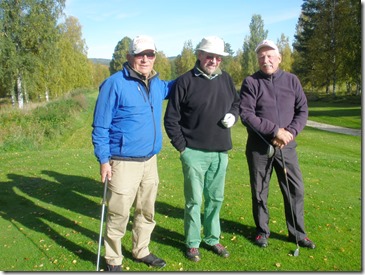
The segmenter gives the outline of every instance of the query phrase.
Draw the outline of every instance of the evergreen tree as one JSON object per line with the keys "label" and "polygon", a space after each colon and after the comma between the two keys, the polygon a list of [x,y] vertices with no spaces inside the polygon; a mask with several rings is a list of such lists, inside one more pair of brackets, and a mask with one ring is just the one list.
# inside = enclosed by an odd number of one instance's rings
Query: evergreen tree
{"label": "evergreen tree", "polygon": [[249,26],[250,32],[250,36],[246,36],[244,41],[243,50],[242,66],[243,70],[243,78],[244,78],[253,73],[258,69],[258,65],[257,60],[255,49],[258,44],[263,40],[267,38],[268,32],[264,30],[264,23],[260,15],[256,14],[252,16],[251,22]]}
{"label": "evergreen tree", "polygon": [[355,83],[357,88],[357,92],[359,92],[360,74],[361,38],[360,24],[361,20],[360,5],[359,1],[335,0],[305,0],[302,6],[302,13],[298,21],[297,28],[296,40],[293,45],[296,52],[296,57],[293,66],[294,71],[302,80],[307,87],[318,88],[325,88],[326,94],[330,94],[330,88],[332,88],[332,94],[336,96],[338,84],[345,83],[350,87],[350,83]]}

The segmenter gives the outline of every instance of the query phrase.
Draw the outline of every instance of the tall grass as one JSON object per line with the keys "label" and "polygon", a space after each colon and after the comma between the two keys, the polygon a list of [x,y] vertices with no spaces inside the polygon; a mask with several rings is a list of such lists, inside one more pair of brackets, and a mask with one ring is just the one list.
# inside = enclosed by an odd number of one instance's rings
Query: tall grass
{"label": "tall grass", "polygon": [[[248,170],[244,152],[247,135],[244,127],[239,123],[232,128],[233,148],[230,152],[226,183],[224,203],[221,214],[222,230],[221,243],[226,246],[231,254],[226,260],[201,247],[202,259],[199,263],[189,262],[184,256],[183,208],[184,204],[181,165],[177,153],[165,135],[163,148],[158,158],[160,179],[159,193],[156,203],[156,227],[152,236],[151,251],[166,260],[167,266],[160,271],[348,271],[362,271],[362,242],[361,235],[362,213],[361,178],[361,138],[322,131],[306,127],[298,138],[298,153],[305,183],[305,219],[308,235],[318,246],[313,251],[301,247],[299,257],[292,257],[296,245],[286,241],[287,234],[285,222],[282,197],[274,174],[271,182],[269,199],[271,236],[266,250],[253,245],[254,224],[252,219]],[[1,255],[0,260],[0,270],[9,271],[95,271],[101,208],[102,188],[99,175],[99,167],[93,154],[90,134],[93,104],[97,93],[86,94],[88,109],[81,111],[80,120],[71,120],[76,124],[54,144],[38,150],[13,150],[0,153],[0,206],[0,227],[2,231],[0,238]],[[126,271],[157,271],[131,259],[131,225],[123,241],[124,260],[122,268]]]}
{"label": "tall grass", "polygon": [[36,106],[34,109],[30,108],[20,109],[12,109],[7,112],[0,112],[0,119],[1,123],[0,130],[0,151],[29,150],[37,150],[46,145],[55,145],[55,142],[60,140],[60,137],[67,135],[78,126],[75,120],[78,120],[87,107],[87,102],[84,94],[79,91],[52,102]]}

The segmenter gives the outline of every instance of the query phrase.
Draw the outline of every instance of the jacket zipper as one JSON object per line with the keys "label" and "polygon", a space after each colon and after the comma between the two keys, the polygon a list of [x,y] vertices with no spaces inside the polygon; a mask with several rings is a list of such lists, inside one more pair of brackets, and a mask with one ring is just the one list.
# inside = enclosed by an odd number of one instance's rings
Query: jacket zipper
{"label": "jacket zipper", "polygon": [[153,124],[154,128],[154,138],[153,145],[152,149],[150,153],[152,154],[153,150],[154,151],[156,140],[156,124],[154,116],[154,111],[153,106],[149,97],[149,93],[148,95],[146,90],[147,88],[144,84],[144,90],[143,92],[139,83],[138,84],[138,89],[140,92],[145,102],[149,101],[148,102],[150,106],[152,117]]}

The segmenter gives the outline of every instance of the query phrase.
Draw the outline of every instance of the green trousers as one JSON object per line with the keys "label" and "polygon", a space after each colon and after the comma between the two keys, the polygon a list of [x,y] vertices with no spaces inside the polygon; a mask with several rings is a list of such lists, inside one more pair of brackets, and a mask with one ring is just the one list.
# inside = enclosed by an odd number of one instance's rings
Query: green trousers
{"label": "green trousers", "polygon": [[[184,221],[185,241],[187,248],[198,248],[201,242],[201,228],[203,225],[203,241],[209,245],[214,245],[218,243],[221,232],[220,223],[220,212],[223,201],[224,195],[225,176],[228,163],[228,156],[227,152],[209,152],[186,148],[180,157],[182,164],[182,168],[184,176],[184,194],[185,198]],[[203,197],[204,195],[204,206],[203,223],[201,220],[201,212]]]}

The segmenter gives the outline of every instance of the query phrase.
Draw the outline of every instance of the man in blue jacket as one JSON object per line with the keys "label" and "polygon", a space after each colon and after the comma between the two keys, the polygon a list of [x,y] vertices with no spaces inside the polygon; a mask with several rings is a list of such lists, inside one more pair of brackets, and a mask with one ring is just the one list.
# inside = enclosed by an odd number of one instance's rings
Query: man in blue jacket
{"label": "man in blue jacket", "polygon": [[135,260],[154,267],[164,267],[166,262],[149,252],[149,246],[151,235],[156,223],[154,219],[155,208],[154,208],[159,182],[156,154],[160,152],[162,145],[162,130],[161,126],[162,108],[162,103],[168,96],[170,83],[159,79],[158,74],[152,69],[156,58],[156,49],[154,41],[148,36],[141,35],[134,38],[130,45],[127,60],[122,69],[105,80],[101,85],[94,112],[92,138],[95,156],[100,164],[101,181],[109,180],[107,201],[108,209],[104,241],[105,249],[105,257],[108,271],[120,271],[123,257],[121,249],[121,240],[125,234],[130,214],[130,210],[133,204],[135,208],[132,232],[132,255]]}
{"label": "man in blue jacket", "polygon": [[[249,168],[252,197],[252,209],[257,233],[254,242],[261,247],[267,247],[270,233],[269,224],[269,211],[267,203],[269,188],[269,184],[273,169],[275,170],[284,200],[286,222],[289,235],[289,241],[297,242],[299,246],[315,249],[315,244],[307,237],[304,225],[304,185],[296,151],[296,143],[295,138],[305,127],[308,115],[307,100],[299,80],[296,76],[280,69],[281,57],[277,46],[271,40],[263,40],[255,49],[257,56],[260,70],[243,80],[240,95],[240,116],[243,124],[247,127],[248,137],[246,147],[246,156]],[[267,154],[267,148],[268,144],[275,146],[277,150],[273,156]],[[287,169],[288,184],[285,175]]]}

